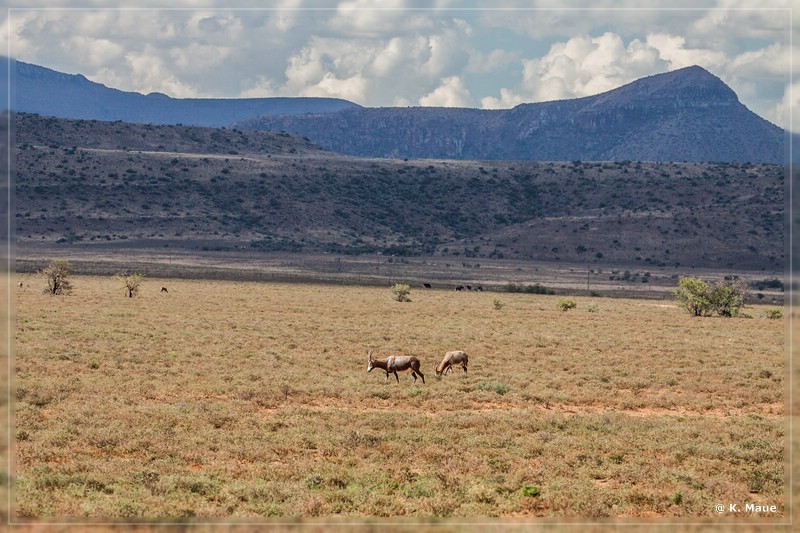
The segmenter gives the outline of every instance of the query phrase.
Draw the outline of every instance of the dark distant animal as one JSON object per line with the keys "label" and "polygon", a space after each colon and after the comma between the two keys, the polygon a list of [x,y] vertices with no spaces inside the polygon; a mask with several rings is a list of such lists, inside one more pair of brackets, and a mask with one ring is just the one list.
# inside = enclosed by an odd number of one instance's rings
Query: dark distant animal
{"label": "dark distant animal", "polygon": [[168,293],[168,292],[167,288],[162,286],[160,290],[161,293]]}
{"label": "dark distant animal", "polygon": [[423,287],[426,288],[430,289],[432,287],[430,283],[425,283],[424,282]]}
{"label": "dark distant animal", "polygon": [[420,370],[420,362],[415,356],[390,356],[384,361],[373,359],[372,355],[373,351],[370,350],[368,356],[368,366],[367,371],[370,372],[375,368],[382,368],[386,373],[386,382],[390,373],[394,373],[397,381],[399,384],[399,379],[397,371],[411,370],[411,375],[415,383],[417,378],[417,374],[422,378],[422,382],[425,383],[424,375]]}
{"label": "dark distant animal", "polygon": [[484,290],[482,286],[480,285],[479,285],[476,290],[479,291],[479,292]]}
{"label": "dark distant animal", "polygon": [[457,291],[462,291],[464,290],[464,286],[463,285],[459,285],[455,287],[456,292]]}
{"label": "dark distant animal", "polygon": [[469,285],[467,285],[466,288],[466,290],[471,291],[472,289],[473,288]]}
{"label": "dark distant animal", "polygon": [[453,351],[448,351],[440,363],[436,368],[435,372],[437,377],[440,377],[448,372],[452,372],[452,366],[455,364],[461,364],[464,374],[467,374],[468,355],[464,351],[457,350]]}
{"label": "dark distant animal", "polygon": [[18,286],[21,288],[23,287],[23,282],[19,282]]}

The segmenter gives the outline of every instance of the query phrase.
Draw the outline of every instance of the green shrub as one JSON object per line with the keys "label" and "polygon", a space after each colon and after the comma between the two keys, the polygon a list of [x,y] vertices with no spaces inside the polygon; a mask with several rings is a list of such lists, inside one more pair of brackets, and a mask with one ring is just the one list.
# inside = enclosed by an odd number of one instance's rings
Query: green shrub
{"label": "green shrub", "polygon": [[681,277],[678,283],[678,287],[675,291],[675,295],[679,306],[687,310],[693,316],[710,316],[711,312],[711,303],[709,299],[710,285],[699,278]]}
{"label": "green shrub", "polygon": [[560,299],[557,305],[560,310],[564,312],[577,307],[577,305],[574,301],[567,299]]}
{"label": "green shrub", "polygon": [[763,316],[768,319],[781,319],[783,318],[783,314],[781,309],[770,309],[765,312]]}
{"label": "green shrub", "polygon": [[737,315],[740,308],[744,306],[744,300],[747,295],[747,288],[743,281],[738,280],[719,282],[711,286],[710,299],[712,310],[720,316],[729,317]]}
{"label": "green shrub", "polygon": [[510,386],[497,382],[481,382],[476,385],[476,388],[480,390],[493,391],[500,395],[504,395],[506,393],[510,390]]}
{"label": "green shrub", "polygon": [[496,298],[493,301],[493,308],[496,310],[501,310],[505,305],[503,302]]}
{"label": "green shrub", "polygon": [[127,296],[131,298],[137,295],[142,282],[145,276],[143,274],[135,273],[134,274],[120,273],[114,277],[122,284],[125,289]]}
{"label": "green shrub", "polygon": [[555,294],[553,290],[547,288],[539,284],[531,285],[526,285],[510,283],[505,286],[505,292],[534,294],[553,295]]}
{"label": "green shrub", "polygon": [[521,491],[523,496],[530,497],[537,497],[541,495],[541,491],[539,487],[535,485],[524,485]]}
{"label": "green shrub", "polygon": [[747,286],[738,278],[710,284],[698,278],[688,277],[681,277],[679,281],[675,294],[678,305],[686,310],[693,316],[711,316],[715,313],[722,317],[742,316],[740,310],[744,305],[744,301],[748,294]]}
{"label": "green shrub", "polygon": [[394,295],[394,299],[399,302],[410,302],[411,300],[409,296],[411,289],[410,285],[397,283],[392,287],[392,291]]}

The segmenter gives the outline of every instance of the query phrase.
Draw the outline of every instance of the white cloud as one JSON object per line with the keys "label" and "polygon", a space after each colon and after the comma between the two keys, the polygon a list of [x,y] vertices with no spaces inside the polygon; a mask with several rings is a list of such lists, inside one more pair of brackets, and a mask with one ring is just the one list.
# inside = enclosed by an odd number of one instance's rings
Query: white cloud
{"label": "white cloud", "polygon": [[375,54],[375,49],[372,45],[358,42],[339,39],[322,38],[312,37],[308,44],[296,54],[289,58],[285,73],[287,81],[284,86],[286,92],[299,94],[306,93],[312,87],[324,81],[328,88],[332,87],[330,80],[335,79],[349,79],[360,74]]}
{"label": "white cloud", "polygon": [[156,92],[161,92],[175,97],[182,98],[201,96],[196,88],[182,81],[172,73],[170,65],[161,59],[159,51],[148,45],[142,52],[127,54],[125,59],[130,68],[131,76],[138,80],[136,90],[143,93]]}
{"label": "white cloud", "polygon": [[101,67],[116,61],[124,56],[124,50],[122,46],[107,39],[94,39],[82,36],[73,36],[64,41],[64,50],[69,54],[82,56],[88,65],[94,68]]}
{"label": "white cloud", "polygon": [[500,91],[500,98],[492,97],[485,97],[481,99],[481,108],[486,109],[503,109],[512,108],[518,105],[527,102],[525,98],[518,94],[513,92],[503,87]]}
{"label": "white cloud", "polygon": [[365,100],[370,84],[370,82],[357,73],[349,78],[341,79],[330,73],[326,73],[323,77],[317,84],[305,88],[300,94],[300,96],[334,97],[356,102]]}
{"label": "white cloud", "polygon": [[729,72],[735,72],[739,75],[751,77],[755,78],[764,76],[783,77],[787,75],[790,62],[790,49],[781,43],[774,43],[766,47],[755,50],[747,51],[733,58],[725,67]]}
{"label": "white cloud", "polygon": [[440,34],[431,35],[428,39],[428,48],[429,52],[427,60],[423,64],[419,66],[419,73],[430,78],[434,78],[450,72],[459,71],[468,63],[468,56],[462,43],[461,35],[451,30],[446,30]]}
{"label": "white cloud", "polygon": [[783,124],[786,129],[791,127],[791,131],[800,132],[800,81],[796,81],[791,85],[787,85],[781,100],[767,116],[767,118],[777,124]]}
{"label": "white cloud", "polygon": [[501,71],[509,67],[513,62],[518,61],[518,56],[516,53],[507,51],[502,49],[495,49],[487,54],[475,49],[469,53],[469,60],[465,70],[470,73],[485,74],[492,72]]}
{"label": "white cloud", "polygon": [[209,76],[213,76],[218,70],[217,68],[229,58],[233,51],[230,48],[213,45],[207,45],[191,43],[187,46],[181,47],[175,47],[169,50],[168,55],[174,68],[182,75],[193,74],[203,74]]}
{"label": "white cloud", "polygon": [[403,67],[404,63],[420,56],[425,44],[425,39],[420,36],[415,38],[402,38],[398,37],[392,38],[382,50],[377,51],[373,59],[368,67],[371,75],[380,78],[384,78],[389,77]]}
{"label": "white cloud", "polygon": [[635,39],[626,46],[619,35],[607,32],[598,37],[580,36],[552,45],[548,53],[537,59],[526,59],[522,61],[522,82],[517,89],[503,88],[500,98],[482,98],[482,105],[487,108],[516,105],[524,101],[533,102],[549,101],[587,96],[607,91],[628,83],[642,76],[662,70],[666,66],[656,50]]}
{"label": "white cloud", "polygon": [[277,89],[274,82],[265,76],[258,76],[252,84],[241,91],[238,97],[245,98],[259,98],[272,97],[277,95]]}
{"label": "white cloud", "polygon": [[408,8],[413,7],[410,2],[403,0],[351,0],[339,2],[336,10],[336,14],[330,19],[329,28],[338,34],[346,34],[355,37],[388,38],[419,31],[426,32],[433,30],[434,22],[430,12],[422,11],[409,11]]}
{"label": "white cloud", "polygon": [[[750,9],[753,0],[717,0],[707,9],[690,0],[661,0],[653,6],[670,10],[638,9],[632,1],[597,0],[591,11],[557,9],[587,3],[564,0],[509,0],[501,5],[518,6],[520,10],[496,10],[497,3],[481,0],[475,6],[488,9],[466,13],[452,0],[424,3],[420,0],[329,0],[323,3],[309,0],[276,0],[268,11],[229,9],[222,0],[174,0],[169,6],[195,10],[24,10],[31,6],[73,6],[75,0],[7,0],[8,6],[21,8],[0,14],[0,39],[11,44],[16,58],[69,73],[81,73],[93,80],[122,90],[159,91],[175,96],[230,97],[320,95],[344,97],[366,106],[397,105],[464,105],[474,101],[486,108],[511,107],[520,103],[584,96],[604,91],[645,76],[699,63],[731,86],[747,106],[773,121],[788,114],[787,74],[789,58],[787,11]],[[763,7],[786,7],[786,0],[764,0]],[[237,6],[259,8],[257,0],[243,0]],[[119,2],[90,0],[88,5],[123,5]],[[153,0],[142,0],[140,6],[164,5]],[[331,11],[315,11],[316,7],[331,7]]]}
{"label": "white cloud", "polygon": [[448,107],[467,107],[472,105],[472,98],[462,79],[456,76],[441,79],[441,84],[431,92],[419,99],[420,105],[425,106]]}
{"label": "white cloud", "polygon": [[719,72],[726,63],[728,58],[724,52],[708,48],[687,48],[685,37],[678,35],[672,35],[660,33],[656,33],[647,35],[647,45],[657,50],[660,57],[668,63],[671,70],[697,65],[712,71]]}
{"label": "white cloud", "polygon": [[467,35],[470,28],[460,20],[447,23],[438,21],[434,33],[412,32],[408,34],[384,39],[359,37],[353,38],[311,36],[300,49],[288,58],[284,81],[277,90],[286,96],[312,94],[342,97],[367,106],[402,105],[421,100],[457,102],[461,104],[472,100],[463,98],[466,90],[463,79],[459,78],[460,90],[450,81],[440,88],[441,81],[461,75],[469,61]]}
{"label": "white cloud", "polygon": [[43,17],[37,13],[31,12],[15,13],[11,16],[4,18],[0,27],[0,37],[3,43],[8,43],[9,47],[7,54],[14,57],[23,58],[35,58],[43,45],[41,37],[42,26],[46,23],[46,12]]}

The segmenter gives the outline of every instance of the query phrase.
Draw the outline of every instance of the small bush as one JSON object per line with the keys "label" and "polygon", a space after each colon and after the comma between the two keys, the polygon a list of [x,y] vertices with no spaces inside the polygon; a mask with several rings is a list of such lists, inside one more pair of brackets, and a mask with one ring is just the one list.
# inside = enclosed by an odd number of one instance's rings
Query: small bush
{"label": "small bush", "polygon": [[535,485],[524,485],[521,491],[523,496],[528,497],[537,497],[541,495],[541,491],[539,487]]}
{"label": "small bush", "polygon": [[132,298],[138,294],[141,284],[145,276],[142,274],[136,273],[132,274],[122,273],[118,273],[115,277],[123,286],[128,297]]}
{"label": "small bush", "polygon": [[770,309],[765,312],[763,316],[768,319],[781,319],[783,318],[783,314],[781,309]]}
{"label": "small bush", "polygon": [[480,390],[493,391],[500,395],[504,395],[506,393],[510,390],[509,386],[501,383],[495,382],[481,382],[476,385],[476,388]]}
{"label": "small bush", "polygon": [[411,289],[410,285],[406,284],[402,284],[398,283],[392,287],[392,291],[394,295],[394,299],[399,302],[410,302],[411,300],[409,296]]}
{"label": "small bush", "polygon": [[565,312],[569,310],[577,307],[577,305],[574,301],[567,299],[560,299],[557,305],[559,309],[563,312]]}
{"label": "small bush", "polygon": [[493,308],[496,310],[501,310],[505,305],[503,302],[498,299],[495,298],[493,301]]}
{"label": "small bush", "polygon": [[71,273],[71,266],[69,261],[63,260],[52,260],[48,266],[38,271],[39,275],[43,276],[47,282],[47,286],[43,292],[53,295],[58,295],[69,294],[72,289],[71,284],[68,279]]}

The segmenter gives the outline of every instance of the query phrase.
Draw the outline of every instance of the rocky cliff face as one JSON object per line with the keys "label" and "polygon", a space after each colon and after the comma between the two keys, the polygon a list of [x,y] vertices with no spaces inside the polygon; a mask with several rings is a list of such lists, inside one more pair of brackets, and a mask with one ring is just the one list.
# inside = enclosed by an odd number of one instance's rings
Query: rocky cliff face
{"label": "rocky cliff face", "polygon": [[244,128],[293,132],[306,136],[321,147],[358,156],[459,159],[596,160],[709,161],[783,163],[785,154],[783,130],[754,114],[738,101],[736,94],[718,78],[700,67],[690,67],[669,73],[648,77],[600,95],[572,100],[520,105],[512,109],[498,111],[446,108],[373,108],[351,109],[331,114],[264,117],[239,124]]}

